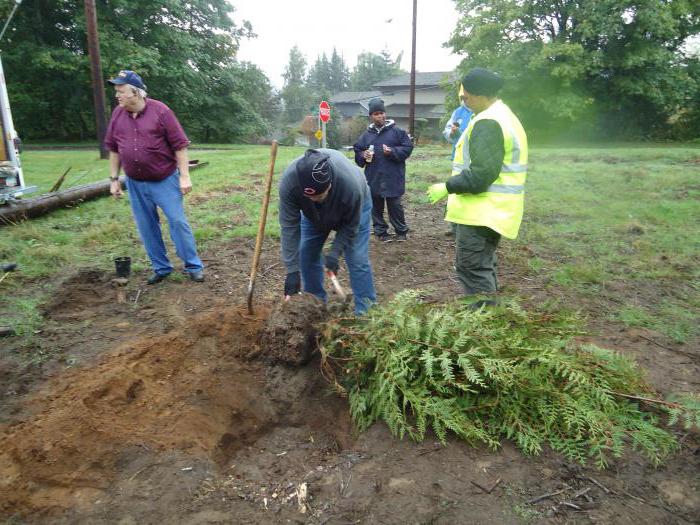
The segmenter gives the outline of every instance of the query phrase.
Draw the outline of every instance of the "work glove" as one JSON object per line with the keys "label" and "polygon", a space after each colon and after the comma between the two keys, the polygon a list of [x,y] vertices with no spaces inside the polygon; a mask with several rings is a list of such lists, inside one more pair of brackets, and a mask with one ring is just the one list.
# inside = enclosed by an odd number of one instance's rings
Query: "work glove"
{"label": "work glove", "polygon": [[427,195],[431,203],[434,204],[448,196],[448,191],[445,183],[438,183],[430,186],[427,191]]}
{"label": "work glove", "polygon": [[301,288],[301,284],[300,271],[288,273],[285,279],[284,288],[284,295],[289,296],[294,295],[299,293]]}
{"label": "work glove", "polygon": [[337,275],[339,268],[339,262],[337,258],[331,255],[327,255],[325,258],[325,266],[326,270],[336,275]]}

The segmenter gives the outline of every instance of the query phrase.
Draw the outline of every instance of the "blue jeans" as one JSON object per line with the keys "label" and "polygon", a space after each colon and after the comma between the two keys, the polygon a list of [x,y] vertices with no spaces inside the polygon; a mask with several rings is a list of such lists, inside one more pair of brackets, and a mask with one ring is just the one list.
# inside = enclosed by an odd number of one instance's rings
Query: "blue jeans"
{"label": "blue jeans", "polygon": [[[372,202],[368,198],[362,211],[359,227],[353,244],[345,249],[344,256],[348,270],[352,290],[354,295],[355,313],[362,316],[372,304],[376,303],[376,294],[373,281],[373,275],[368,253],[369,247]],[[322,255],[322,249],[329,233],[320,232],[302,213],[301,221],[300,266],[304,290],[326,301],[327,295],[324,286],[324,263]]]}
{"label": "blue jeans", "polygon": [[161,181],[139,181],[127,177],[127,188],[132,211],[142,241],[155,273],[163,275],[171,273],[174,269],[168,258],[165,245],[163,241],[159,215],[157,208],[161,208],[168,221],[171,238],[176,248],[176,253],[184,261],[186,272],[195,272],[203,270],[203,265],[197,253],[195,241],[192,231],[184,212],[183,199],[179,184],[180,172],[176,169],[170,176]]}

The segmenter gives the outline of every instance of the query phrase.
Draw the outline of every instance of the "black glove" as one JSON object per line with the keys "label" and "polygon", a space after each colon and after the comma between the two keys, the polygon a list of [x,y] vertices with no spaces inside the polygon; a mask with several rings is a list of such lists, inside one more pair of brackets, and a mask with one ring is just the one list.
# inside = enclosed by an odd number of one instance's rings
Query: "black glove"
{"label": "black glove", "polygon": [[333,256],[329,255],[328,254],[325,258],[325,266],[327,270],[337,275],[339,268],[339,262],[337,258]]}
{"label": "black glove", "polygon": [[284,292],[285,296],[289,296],[294,295],[299,293],[301,288],[301,283],[300,272],[296,271],[287,274],[284,285]]}

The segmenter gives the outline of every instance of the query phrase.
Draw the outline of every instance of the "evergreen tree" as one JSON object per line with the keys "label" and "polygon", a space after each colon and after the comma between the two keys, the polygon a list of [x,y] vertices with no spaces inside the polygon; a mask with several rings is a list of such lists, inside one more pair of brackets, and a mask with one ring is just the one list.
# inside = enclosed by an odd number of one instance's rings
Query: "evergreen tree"
{"label": "evergreen tree", "polygon": [[337,51],[334,47],[330,60],[325,53],[317,58],[308,75],[307,86],[316,94],[324,93],[334,94],[346,90],[349,85],[349,70],[342,56]]}
{"label": "evergreen tree", "polygon": [[390,54],[386,49],[379,54],[368,52],[361,53],[357,59],[357,63],[352,72],[350,79],[351,88],[356,91],[366,91],[372,89],[373,84],[385,80],[403,72],[400,67],[400,63],[402,58],[402,53],[397,55],[396,59],[392,59]]}
{"label": "evergreen tree", "polygon": [[334,47],[333,50],[330,61],[330,70],[329,81],[327,86],[331,93],[337,93],[345,90],[349,87],[350,77],[349,69],[342,56],[338,54]]}
{"label": "evergreen tree", "polygon": [[307,86],[307,60],[296,45],[289,51],[289,61],[283,74],[284,84],[281,95],[284,102],[285,122],[297,122],[310,112],[313,102],[313,97]]}
{"label": "evergreen tree", "polygon": [[330,71],[330,63],[325,53],[322,55],[317,57],[316,61],[310,70],[307,81],[307,85],[310,90],[315,93],[319,93],[329,91]]}

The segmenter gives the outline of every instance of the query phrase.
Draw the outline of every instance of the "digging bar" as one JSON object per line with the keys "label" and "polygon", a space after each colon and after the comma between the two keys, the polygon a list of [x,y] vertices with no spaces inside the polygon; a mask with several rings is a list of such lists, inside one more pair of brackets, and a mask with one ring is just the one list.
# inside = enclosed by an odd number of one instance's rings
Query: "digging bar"
{"label": "digging bar", "polygon": [[257,273],[266,222],[267,213],[269,204],[271,188],[278,145],[278,141],[273,141],[271,148],[271,156],[268,174],[267,174],[265,190],[259,222],[253,259],[247,293],[247,305],[249,314],[253,314],[253,308],[252,301],[255,279]]}

